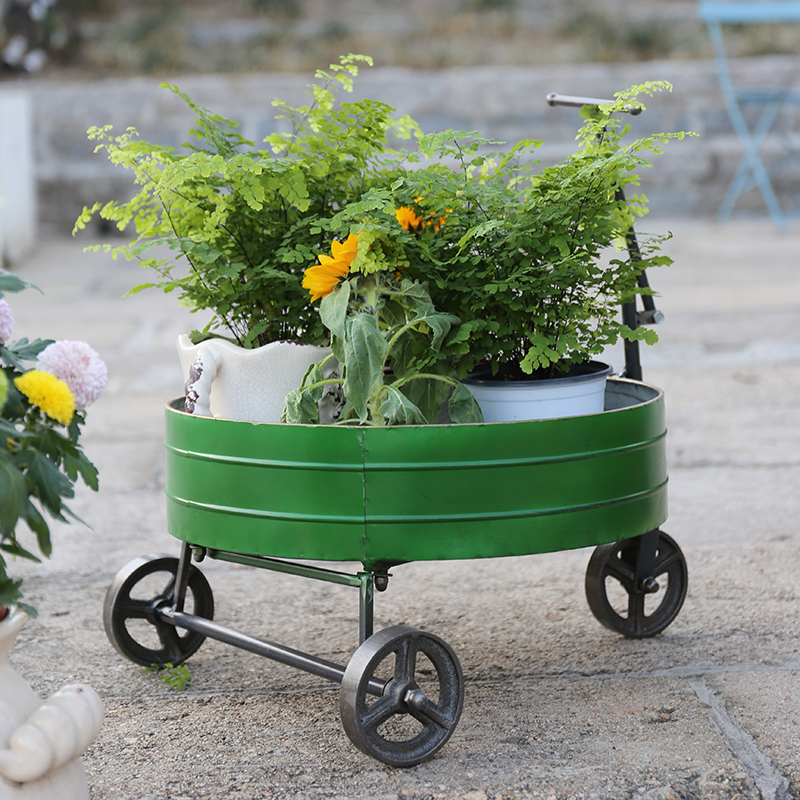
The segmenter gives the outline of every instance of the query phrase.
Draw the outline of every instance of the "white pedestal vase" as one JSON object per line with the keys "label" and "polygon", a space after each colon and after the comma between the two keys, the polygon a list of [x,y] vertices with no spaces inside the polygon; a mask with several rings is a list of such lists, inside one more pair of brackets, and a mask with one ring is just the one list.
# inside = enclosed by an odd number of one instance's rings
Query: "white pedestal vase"
{"label": "white pedestal vase", "polygon": [[[197,415],[258,422],[279,422],[288,393],[299,386],[308,367],[330,354],[330,349],[291,341],[273,342],[258,348],[245,349],[223,339],[210,339],[194,346],[186,335],[181,335],[178,340],[178,351],[186,383],[186,412]],[[320,404],[321,418],[328,415],[323,421],[333,421],[338,407],[337,392],[328,391]],[[326,377],[332,377],[338,368],[338,363],[332,359],[326,366]]]}
{"label": "white pedestal vase", "polygon": [[480,407],[486,422],[503,422],[570,417],[603,412],[606,380],[612,373],[612,368],[600,362],[590,362],[573,368],[567,376],[550,379],[536,379],[520,381],[506,381],[499,376],[493,377],[489,368],[477,370],[464,380]]}
{"label": "white pedestal vase", "polygon": [[8,659],[8,652],[14,639],[29,618],[22,610],[12,607],[9,614],[0,623],[0,800],[89,800],[89,791],[80,757],[98,734],[102,725],[103,711],[101,698],[89,687],[76,684],[65,687],[43,702],[24,679],[13,670]]}

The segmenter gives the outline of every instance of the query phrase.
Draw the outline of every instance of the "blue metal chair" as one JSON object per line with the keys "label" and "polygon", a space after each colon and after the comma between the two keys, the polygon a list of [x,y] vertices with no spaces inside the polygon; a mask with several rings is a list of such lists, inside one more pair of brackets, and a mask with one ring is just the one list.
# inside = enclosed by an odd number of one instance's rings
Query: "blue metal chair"
{"label": "blue metal chair", "polygon": [[[718,214],[720,221],[728,220],[740,193],[757,186],[774,221],[780,229],[786,228],[786,219],[776,197],[760,155],[761,147],[779,111],[786,105],[800,105],[800,93],[782,88],[764,88],[736,89],[731,79],[723,37],[723,24],[735,25],[800,22],[800,3],[795,0],[728,0],[724,2],[699,1],[699,14],[706,24],[714,51],[720,87],[732,125],[743,145],[745,152],[720,207]],[[755,125],[750,128],[741,109],[747,105],[761,107],[761,112]]]}

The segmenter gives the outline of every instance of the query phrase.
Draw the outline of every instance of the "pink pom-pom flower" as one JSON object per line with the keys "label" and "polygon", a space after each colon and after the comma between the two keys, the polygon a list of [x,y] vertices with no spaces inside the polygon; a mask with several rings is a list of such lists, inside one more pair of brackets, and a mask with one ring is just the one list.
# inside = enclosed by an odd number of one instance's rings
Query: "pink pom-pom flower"
{"label": "pink pom-pom flower", "polygon": [[81,410],[86,408],[98,398],[104,389],[107,381],[107,368],[96,352],[85,342],[79,341],[59,340],[48,345],[37,357],[37,368],[56,376],[67,383],[75,399],[76,408]]}
{"label": "pink pom-pom flower", "polygon": [[0,299],[0,345],[3,345],[10,340],[13,330],[14,321],[11,310],[5,300]]}

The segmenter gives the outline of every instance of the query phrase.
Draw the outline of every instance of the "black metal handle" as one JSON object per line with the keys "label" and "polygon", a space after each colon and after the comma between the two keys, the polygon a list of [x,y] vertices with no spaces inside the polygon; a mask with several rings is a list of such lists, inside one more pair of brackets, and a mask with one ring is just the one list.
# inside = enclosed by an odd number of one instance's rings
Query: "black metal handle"
{"label": "black metal handle", "polygon": [[[582,107],[586,105],[597,106],[616,102],[613,100],[603,99],[561,95],[551,91],[546,97],[547,101],[550,106],[559,106]],[[643,109],[640,106],[628,105],[622,109],[626,112],[632,115],[639,115]]]}

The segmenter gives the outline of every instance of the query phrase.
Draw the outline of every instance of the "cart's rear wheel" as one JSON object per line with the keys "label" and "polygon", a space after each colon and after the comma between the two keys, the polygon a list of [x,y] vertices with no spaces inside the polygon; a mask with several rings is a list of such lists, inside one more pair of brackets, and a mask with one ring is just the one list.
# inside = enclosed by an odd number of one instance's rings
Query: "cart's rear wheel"
{"label": "cart's rear wheel", "polygon": [[645,638],[657,635],[675,620],[684,602],[688,584],[688,573],[684,556],[675,541],[663,531],[657,530],[655,558],[647,575],[636,575],[642,536],[598,546],[592,554],[587,568],[585,586],[588,603],[593,614],[603,625],[629,638]]}
{"label": "cart's rear wheel", "polygon": [[[201,645],[206,637],[194,632],[183,632],[159,618],[157,608],[174,603],[175,582],[178,566],[178,558],[161,554],[151,554],[134,559],[118,572],[108,589],[104,603],[103,616],[106,633],[111,643],[119,653],[133,662],[146,666],[178,665],[190,657]],[[188,612],[209,620],[213,618],[214,605],[212,591],[204,575],[192,563],[189,570],[185,607]]]}
{"label": "cart's rear wheel", "polygon": [[[408,626],[398,625],[381,630],[362,643],[349,662],[343,678],[340,696],[340,708],[343,725],[348,736],[359,749],[382,762],[392,766],[413,766],[431,757],[447,742],[456,727],[463,707],[464,683],[460,664],[453,650],[439,637]],[[388,681],[381,697],[373,697],[367,689],[372,680]]]}

